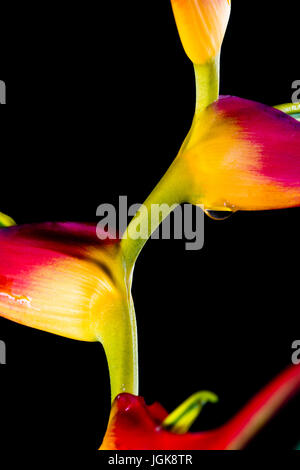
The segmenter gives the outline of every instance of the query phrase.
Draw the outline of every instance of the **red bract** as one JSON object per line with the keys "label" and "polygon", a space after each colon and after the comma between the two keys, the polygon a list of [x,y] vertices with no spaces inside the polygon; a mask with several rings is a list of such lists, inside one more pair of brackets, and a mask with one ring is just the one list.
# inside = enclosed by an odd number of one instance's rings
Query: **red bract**
{"label": "red bract", "polygon": [[265,423],[300,389],[300,366],[292,366],[278,376],[249,402],[243,409],[226,424],[215,430],[196,433],[188,433],[181,435],[163,429],[163,422],[168,415],[162,406],[157,403],[151,406],[147,406],[143,398],[127,394],[122,394],[117,397],[113,404],[107,431],[100,450],[233,450],[242,449]]}

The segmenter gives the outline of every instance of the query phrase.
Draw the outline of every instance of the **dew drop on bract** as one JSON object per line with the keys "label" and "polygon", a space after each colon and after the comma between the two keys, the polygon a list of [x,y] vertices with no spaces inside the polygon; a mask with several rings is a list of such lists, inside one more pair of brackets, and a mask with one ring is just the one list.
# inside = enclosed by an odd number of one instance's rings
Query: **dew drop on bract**
{"label": "dew drop on bract", "polygon": [[214,220],[218,220],[220,221],[225,220],[231,217],[234,213],[234,211],[227,210],[225,211],[218,211],[208,210],[204,210],[205,214]]}

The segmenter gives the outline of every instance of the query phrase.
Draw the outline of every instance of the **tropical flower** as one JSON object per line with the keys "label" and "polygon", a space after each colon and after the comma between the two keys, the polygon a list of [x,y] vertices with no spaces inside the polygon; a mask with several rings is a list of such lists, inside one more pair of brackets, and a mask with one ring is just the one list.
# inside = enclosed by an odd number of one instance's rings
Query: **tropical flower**
{"label": "tropical flower", "polygon": [[[234,97],[223,97],[219,99],[217,90],[218,74],[208,73],[204,66],[195,68],[197,91],[195,117],[190,131],[181,148],[178,156],[163,181],[166,202],[178,203],[185,202],[202,205],[205,209],[213,211],[256,210],[298,206],[300,202],[300,124],[284,113],[297,117],[300,109],[299,103],[278,106],[276,110],[268,106]],[[215,1],[197,0],[172,0],[173,9],[179,32],[185,51],[195,64],[204,64],[216,56],[221,46],[230,13],[230,1],[224,0]],[[170,186],[176,186],[177,190],[170,199]],[[205,45],[207,54],[202,53]]]}
{"label": "tropical flower", "polygon": [[45,223],[4,228],[0,230],[0,315],[15,322],[69,338],[84,341],[101,341],[105,350],[110,371],[112,399],[121,392],[137,393],[137,347],[135,314],[124,262],[119,242],[115,240],[100,241],[96,235],[96,228],[93,224],[65,223]]}
{"label": "tropical flower", "polygon": [[[230,0],[171,0],[176,21],[184,49],[194,64],[196,83],[196,109],[191,129],[172,165],[145,203],[141,212],[133,219],[122,240],[99,241],[94,225],[70,223],[52,223],[15,226],[13,220],[0,212],[0,238],[0,315],[18,323],[77,340],[102,342],[106,353],[110,372],[113,404],[109,424],[101,449],[166,449],[170,450],[215,449],[236,449],[244,447],[266,420],[270,418],[300,387],[300,367],[291,367],[264,389],[235,417],[217,430],[192,434],[186,432],[206,401],[216,401],[216,397],[208,392],[201,392],[193,396],[170,415],[158,404],[148,407],[138,393],[137,350],[136,322],[131,292],[133,268],[138,255],[146,241],[158,225],[148,224],[152,204],[167,204],[171,210],[178,204],[185,202],[200,205],[208,212],[217,211],[256,210],[300,206],[300,139],[299,106],[283,105],[277,109],[235,97],[219,97],[219,61],[221,47],[230,14]],[[147,223],[140,238],[130,237],[142,223],[144,217]]]}
{"label": "tropical flower", "polygon": [[[143,398],[127,394],[122,394],[117,397],[113,404],[107,431],[102,444],[99,450],[235,450],[244,448],[265,423],[300,389],[300,366],[292,366],[277,377],[251,400],[246,406],[224,425],[214,430],[194,433],[181,432],[188,428],[187,422],[193,423],[195,416],[195,409],[200,404],[198,411],[206,401],[215,401],[211,396],[207,398],[207,394],[197,394],[176,410],[170,416],[162,406],[157,403],[147,407]],[[183,422],[183,427],[179,426]]]}
{"label": "tropical flower", "polygon": [[[218,52],[223,38],[230,12],[230,2],[226,0],[171,0],[180,36],[186,52],[194,63],[196,82],[196,100],[195,113],[191,128],[177,156],[164,176],[144,204],[144,218],[147,219],[153,205],[163,204],[172,210],[179,204],[187,202],[201,206],[213,219],[216,212],[224,212],[223,219],[229,213],[239,210],[264,210],[294,207],[300,205],[300,125],[299,121],[300,103],[280,105],[275,108],[233,96],[219,97],[219,69]],[[124,257],[133,264],[146,241],[157,227],[148,223],[148,232],[140,243],[124,243]],[[128,228],[127,233],[145,224],[139,213],[133,220]],[[165,211],[159,223],[169,214]]]}

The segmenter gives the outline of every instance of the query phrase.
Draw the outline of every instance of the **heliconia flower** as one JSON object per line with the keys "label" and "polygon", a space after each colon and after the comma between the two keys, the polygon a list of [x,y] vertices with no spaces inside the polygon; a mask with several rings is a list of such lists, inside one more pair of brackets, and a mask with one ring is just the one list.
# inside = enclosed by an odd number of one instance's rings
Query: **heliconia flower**
{"label": "heliconia flower", "polygon": [[99,240],[96,234],[96,226],[91,224],[67,223],[45,223],[4,228],[0,230],[0,315],[15,322],[69,338],[84,341],[100,341],[104,346],[110,371],[112,398],[122,392],[137,393],[137,345],[134,309],[129,286],[126,280],[126,271],[119,242],[115,240]]}
{"label": "heliconia flower", "polygon": [[[224,425],[214,430],[202,432],[180,434],[169,431],[168,414],[164,408],[158,404],[147,406],[143,398],[127,394],[122,394],[117,397],[113,404],[107,431],[102,444],[99,450],[235,450],[244,448],[255,435],[294,394],[300,390],[300,366],[292,366],[277,377],[251,400],[246,406]],[[184,414],[176,413],[176,420],[185,419]],[[189,401],[185,408],[187,413],[191,412]]]}
{"label": "heliconia flower", "polygon": [[204,64],[214,59],[219,54],[230,15],[231,4],[231,0],[171,0],[174,14],[182,44],[186,53],[194,64]]}
{"label": "heliconia flower", "polygon": [[[190,130],[177,156],[164,176],[143,205],[147,216],[154,204],[166,204],[172,211],[176,205],[186,202],[200,206],[210,215],[216,212],[227,214],[240,210],[244,211],[279,209],[300,206],[300,124],[297,120],[281,111],[259,103],[231,96],[223,96],[204,110],[196,114]],[[146,240],[157,227],[149,224],[148,235],[133,247],[127,257],[136,259]],[[131,221],[128,231],[132,230],[135,225],[144,225],[140,216]]]}

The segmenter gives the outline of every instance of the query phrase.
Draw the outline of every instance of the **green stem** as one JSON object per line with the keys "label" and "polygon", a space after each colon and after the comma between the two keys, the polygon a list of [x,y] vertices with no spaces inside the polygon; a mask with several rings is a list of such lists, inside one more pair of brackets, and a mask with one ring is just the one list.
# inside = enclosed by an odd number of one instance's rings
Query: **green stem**
{"label": "green stem", "polygon": [[208,63],[203,65],[194,64],[195,77],[196,83],[196,109],[195,114],[196,116],[204,110],[205,108],[218,99],[219,95],[219,87],[220,65],[220,54],[215,59]]}
{"label": "green stem", "polygon": [[[123,254],[127,280],[129,304],[129,318],[122,318],[121,325],[125,325],[125,328],[113,328],[108,324],[109,334],[104,334],[109,340],[106,345],[104,337],[102,342],[107,356],[111,379],[111,387],[112,399],[123,390],[138,395],[137,343],[135,317],[130,291],[134,266],[138,256],[145,244],[161,223],[179,204],[187,200],[188,189],[190,184],[188,175],[181,163],[182,158],[176,158],[162,179],[133,218],[123,236],[121,243],[122,254]],[[200,114],[210,104],[218,98],[219,88],[219,55],[216,59],[205,65],[195,65],[196,89],[196,103],[195,118]],[[191,134],[195,120],[194,120],[191,130],[184,142],[178,156],[182,153]]]}
{"label": "green stem", "polygon": [[208,403],[214,403],[218,402],[218,397],[214,393],[207,391],[201,391],[194,394],[190,397],[170,414],[167,417],[163,422],[162,425],[163,428],[177,434],[184,434],[189,431],[190,428],[194,422],[198,417],[202,410],[204,405]]}
{"label": "green stem", "polygon": [[[147,241],[161,223],[184,199],[184,195],[182,191],[182,179],[180,174],[177,170],[177,159],[175,159],[172,165],[139,210],[131,221],[121,241],[121,245],[127,268],[128,278],[131,278],[134,265],[139,254]],[[178,175],[180,179],[176,179]]]}
{"label": "green stem", "polygon": [[139,395],[138,382],[138,357],[137,334],[136,320],[132,298],[129,292],[128,305],[124,302],[124,306],[120,306],[116,322],[111,319],[101,326],[101,334],[97,337],[103,346],[107,359],[110,377],[111,397],[111,402],[121,393],[130,393],[134,395]]}
{"label": "green stem", "polygon": [[[137,258],[143,247],[152,234],[160,224],[174,209],[179,204],[185,201],[185,190],[189,185],[188,181],[184,181],[184,172],[177,168],[180,159],[176,158],[167,172],[132,220],[127,229],[123,237],[121,244],[127,268],[129,280],[132,275],[134,265]],[[219,54],[215,59],[204,65],[194,65],[196,86],[196,100],[195,117],[190,132],[185,140],[179,153],[181,153],[192,132],[197,116],[202,112],[213,102],[218,99],[219,93],[219,79],[220,57]],[[164,205],[161,212],[157,216],[158,208],[154,207]]]}

